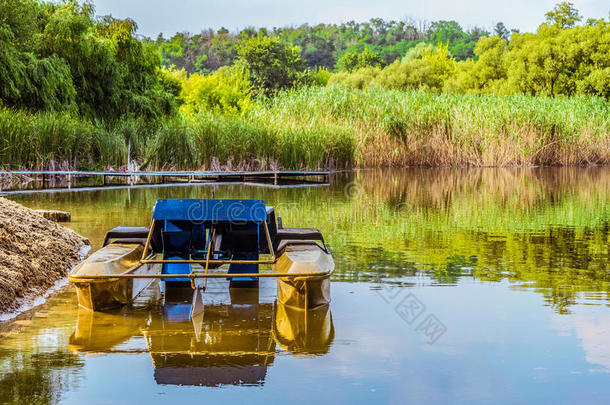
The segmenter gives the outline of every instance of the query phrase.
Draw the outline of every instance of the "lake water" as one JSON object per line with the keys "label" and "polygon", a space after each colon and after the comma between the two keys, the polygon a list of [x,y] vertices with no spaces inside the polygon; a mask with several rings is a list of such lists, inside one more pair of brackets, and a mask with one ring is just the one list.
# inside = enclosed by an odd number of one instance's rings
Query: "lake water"
{"label": "lake water", "polygon": [[326,403],[527,404],[608,404],[610,396],[610,168],[531,169],[423,169],[363,171],[336,176],[329,187],[277,189],[242,185],[220,186],[203,185],[19,195],[10,197],[29,207],[67,210],[73,214],[70,226],[99,248],[106,230],[120,224],[147,225],[156,198],[261,198],[274,207],[286,226],[317,226],[324,235],[336,261],[330,308],[305,316],[275,303],[275,286],[262,283],[259,291],[232,294],[212,287],[201,333],[195,332],[177,296],[173,308],[128,308],[109,314],[92,314],[77,308],[75,292],[69,285],[50,296],[45,304],[0,326],[0,398],[7,403],[33,403],[102,404],[191,402],[264,403]]}

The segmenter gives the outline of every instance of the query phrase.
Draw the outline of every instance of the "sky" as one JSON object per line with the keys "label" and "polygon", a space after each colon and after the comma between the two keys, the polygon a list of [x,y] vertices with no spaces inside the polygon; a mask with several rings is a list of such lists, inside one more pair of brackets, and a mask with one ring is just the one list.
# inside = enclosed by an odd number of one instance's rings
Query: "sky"
{"label": "sky", "polygon": [[[234,33],[246,27],[277,27],[296,26],[306,23],[313,25],[319,23],[342,23],[352,20],[360,22],[378,17],[388,20],[397,20],[411,19],[416,21],[457,20],[465,29],[475,25],[490,28],[501,20],[509,29],[515,28],[521,31],[534,31],[544,19],[544,14],[552,8],[559,0],[515,0],[509,1],[475,0],[302,0],[298,2],[275,0],[112,0],[94,0],[97,15],[112,15],[118,18],[131,18],[137,21],[139,34],[154,38],[160,33],[169,38],[176,32],[198,33],[207,28],[217,29],[224,26]],[[570,0],[585,18],[608,18],[610,7],[609,0]]]}

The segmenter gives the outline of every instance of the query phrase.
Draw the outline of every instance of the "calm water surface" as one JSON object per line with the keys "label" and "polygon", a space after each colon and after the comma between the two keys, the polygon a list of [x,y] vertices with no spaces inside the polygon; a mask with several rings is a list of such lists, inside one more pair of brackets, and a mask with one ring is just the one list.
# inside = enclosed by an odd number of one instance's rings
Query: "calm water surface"
{"label": "calm water surface", "polygon": [[156,198],[261,198],[274,207],[286,226],[316,226],[322,231],[336,259],[331,307],[305,316],[275,303],[275,286],[263,283],[259,291],[231,294],[221,285],[210,288],[202,332],[193,330],[183,297],[177,293],[169,307],[129,308],[109,314],[93,314],[77,309],[74,290],[68,285],[51,296],[47,303],[0,326],[0,397],[6,403],[143,403],[150,404],[183,401],[226,401],[249,404],[288,401],[292,403],[384,402],[401,403],[503,403],[608,404],[610,396],[610,168],[587,169],[368,170],[337,177],[330,187],[275,189],[246,186],[188,186],[22,195],[11,197],[28,207],[69,210],[72,214],[71,227],[99,247],[106,230],[117,225],[146,225]]}

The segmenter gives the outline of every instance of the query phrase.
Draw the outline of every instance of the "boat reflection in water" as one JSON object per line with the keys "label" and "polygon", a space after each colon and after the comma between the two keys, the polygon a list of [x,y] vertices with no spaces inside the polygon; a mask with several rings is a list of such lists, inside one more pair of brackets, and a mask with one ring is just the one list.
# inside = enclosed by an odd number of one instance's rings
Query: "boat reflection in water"
{"label": "boat reflection in water", "polygon": [[317,308],[305,311],[284,305],[278,302],[275,307],[275,315],[273,327],[274,335],[275,340],[280,347],[293,353],[313,355],[321,355],[327,353],[334,339],[334,328],[329,305],[324,305]]}
{"label": "boat reflection in water", "polygon": [[232,385],[259,386],[264,384],[268,367],[273,364],[276,354],[282,349],[295,354],[321,355],[327,353],[334,339],[334,330],[329,305],[306,311],[290,308],[276,301],[273,297],[265,295],[263,288],[242,288],[220,289],[205,293],[203,317],[192,321],[190,316],[193,289],[168,289],[163,305],[147,310],[125,308],[111,313],[100,313],[79,309],[77,327],[70,339],[70,350],[77,352],[110,353],[147,351],[151,354],[155,380],[158,384],[211,386]]}
{"label": "boat reflection in water", "polygon": [[268,365],[274,362],[276,345],[272,336],[271,327],[273,320],[273,303],[259,303],[258,289],[230,289],[230,304],[206,304],[200,324],[194,324],[190,318],[192,289],[186,288],[168,290],[172,295],[166,297],[166,302],[162,309],[164,316],[155,318],[144,332],[155,370],[154,375],[156,382],[160,384],[213,386],[218,385],[260,385],[264,383]]}

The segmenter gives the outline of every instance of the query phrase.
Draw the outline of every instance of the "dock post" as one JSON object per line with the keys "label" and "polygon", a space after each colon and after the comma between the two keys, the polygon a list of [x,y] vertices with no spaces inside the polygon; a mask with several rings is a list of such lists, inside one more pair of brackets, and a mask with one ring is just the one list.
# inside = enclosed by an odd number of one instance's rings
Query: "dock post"
{"label": "dock post", "polygon": [[105,186],[106,184],[106,175],[104,174],[102,174],[101,178],[102,182],[102,186]]}
{"label": "dock post", "polygon": [[278,175],[277,171],[275,172],[274,173],[274,185],[277,185],[278,183]]}
{"label": "dock post", "polygon": [[69,171],[67,175],[68,189],[71,189],[71,174]]}
{"label": "dock post", "polygon": [[45,188],[47,182],[46,173],[43,173],[42,176],[42,189],[46,189]]}

